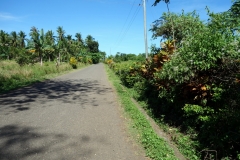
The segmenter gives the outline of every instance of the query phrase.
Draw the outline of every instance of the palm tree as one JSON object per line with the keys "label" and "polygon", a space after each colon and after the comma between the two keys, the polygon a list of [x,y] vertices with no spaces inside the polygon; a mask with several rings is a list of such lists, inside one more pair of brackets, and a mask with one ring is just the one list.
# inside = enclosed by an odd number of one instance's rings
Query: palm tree
{"label": "palm tree", "polygon": [[0,44],[3,45],[7,44],[8,34],[2,30],[0,30]]}
{"label": "palm tree", "polygon": [[17,49],[18,45],[18,36],[16,32],[17,31],[14,31],[10,33],[10,39],[9,54],[9,58],[12,57],[10,58],[14,58],[14,54],[15,56],[18,51],[18,47]]}
{"label": "palm tree", "polygon": [[42,67],[42,57],[43,55],[42,56],[43,52],[42,54],[43,50],[42,49],[44,41],[43,37],[44,39],[43,28],[41,31],[41,35],[39,32],[37,28],[33,26],[30,31],[30,35],[34,45],[35,53],[37,53],[38,54],[40,58],[40,63]]}
{"label": "palm tree", "polygon": [[95,40],[91,35],[87,35],[86,40],[85,38],[85,42],[87,45]]}
{"label": "palm tree", "polygon": [[24,48],[25,46],[26,34],[22,31],[21,30],[18,34],[19,39],[19,43],[20,47]]}
{"label": "palm tree", "polygon": [[80,56],[79,57],[81,56],[82,57],[84,53],[83,52],[85,51],[83,51],[85,48],[84,43],[84,39],[83,41],[81,33],[76,33],[75,35],[76,39],[76,43],[75,46],[76,44],[75,50],[76,56]]}
{"label": "palm tree", "polygon": [[58,42],[57,46],[59,51],[59,57],[58,55],[59,63],[58,61],[59,65],[61,61],[61,55],[60,51],[61,53],[64,45],[64,37],[65,31],[62,29],[64,28],[59,26],[57,29],[58,37]]}
{"label": "palm tree", "polygon": [[53,34],[52,30],[48,31],[47,31],[45,35],[46,43],[46,45],[45,50],[48,56],[49,62],[51,58],[50,59],[51,55],[53,58],[53,54],[55,50],[54,47],[55,47],[55,43],[54,32]]}
{"label": "palm tree", "polygon": [[83,45],[83,41],[82,38],[81,33],[76,33],[75,36],[77,38],[77,42],[81,45]]}
{"label": "palm tree", "polygon": [[67,35],[66,38],[67,44],[68,46],[66,47],[68,47],[73,43],[72,36],[73,35]]}
{"label": "palm tree", "polygon": [[12,31],[14,32],[11,32],[10,36],[11,34],[11,44],[13,47],[17,47],[18,45],[18,36],[16,32],[17,31]]}
{"label": "palm tree", "polygon": [[0,51],[2,52],[2,56],[7,56],[7,59],[9,59],[9,51],[8,50],[10,42],[10,38],[9,34],[5,32],[2,30],[0,32],[0,48],[1,50]]}
{"label": "palm tree", "polygon": [[45,30],[41,29],[40,34],[40,53],[39,51],[40,55],[40,63],[42,67],[43,60],[43,56],[45,52],[46,46],[45,38],[44,31]]}
{"label": "palm tree", "polygon": [[74,40],[72,39],[72,35],[67,35],[66,40],[67,38],[67,47],[66,45],[67,50],[67,54],[68,54],[67,56],[70,60],[70,55],[74,56],[75,48]]}

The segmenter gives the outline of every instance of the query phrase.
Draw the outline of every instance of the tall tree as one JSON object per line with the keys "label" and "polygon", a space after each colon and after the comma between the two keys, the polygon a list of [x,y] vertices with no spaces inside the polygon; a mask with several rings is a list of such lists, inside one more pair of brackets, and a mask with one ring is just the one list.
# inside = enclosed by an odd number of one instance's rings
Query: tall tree
{"label": "tall tree", "polygon": [[[170,15],[170,11],[168,3],[169,5],[170,1],[171,0],[155,0],[155,3],[152,5],[156,6],[160,1],[164,1],[166,3],[169,15]],[[172,17],[171,19],[172,27],[171,25],[172,29],[172,39],[175,40],[175,35],[174,24]],[[175,41],[174,42],[174,47],[175,45]]]}
{"label": "tall tree", "polygon": [[85,40],[86,45],[87,45],[95,40],[91,35],[87,35],[86,39]]}
{"label": "tall tree", "polygon": [[98,46],[99,48],[99,43],[96,41],[95,40],[91,35],[88,35],[85,40],[85,42],[90,53],[98,53],[99,51]]}
{"label": "tall tree", "polygon": [[9,34],[5,32],[2,30],[0,32],[0,45],[1,57],[7,57],[9,60],[9,53],[8,51],[10,42],[10,38]]}
{"label": "tall tree", "polygon": [[67,35],[66,38],[66,52],[67,50],[65,57],[65,58],[70,59],[70,56],[73,55],[74,55],[74,50],[75,46],[74,42],[72,38],[72,35]]}
{"label": "tall tree", "polygon": [[40,63],[42,67],[43,50],[44,44],[44,32],[42,28],[40,34],[39,31],[36,27],[33,26],[30,31],[30,35],[34,45],[35,53],[37,53],[40,59]]}
{"label": "tall tree", "polygon": [[10,36],[11,34],[11,46],[16,47],[18,46],[18,36],[16,32],[17,31],[12,31],[14,32],[11,32]]}
{"label": "tall tree", "polygon": [[0,41],[1,45],[8,45],[8,43],[9,37],[8,39],[9,35],[7,33],[2,30],[0,32]]}
{"label": "tall tree", "polygon": [[63,50],[64,44],[64,37],[65,31],[62,29],[64,28],[59,26],[57,29],[58,37],[58,44],[57,44],[59,55],[58,54],[59,65],[61,61],[61,52],[63,52],[64,48]]}
{"label": "tall tree", "polygon": [[19,39],[19,43],[20,47],[24,48],[25,46],[26,34],[22,31],[21,30],[18,34]]}
{"label": "tall tree", "polygon": [[83,45],[83,41],[82,38],[81,33],[76,33],[75,36],[77,38],[77,42],[81,45]]}
{"label": "tall tree", "polygon": [[209,21],[208,24],[210,27],[212,26],[219,31],[223,33],[223,32],[227,33],[225,32],[230,29],[232,32],[233,35],[234,33],[235,35],[236,31],[240,31],[240,0],[234,0],[233,3],[233,4],[229,10],[225,12],[217,13],[212,13],[208,10],[209,17]]}
{"label": "tall tree", "polygon": [[50,62],[51,58],[52,56],[53,58],[53,54],[55,50],[55,43],[54,32],[53,34],[52,30],[50,30],[46,32],[45,37],[46,41],[46,45],[45,50],[49,60]]}
{"label": "tall tree", "polygon": [[234,0],[233,3],[233,4],[229,10],[228,12],[230,12],[230,13],[233,18],[234,19],[232,19],[235,24],[239,24],[240,20],[240,0]]}
{"label": "tall tree", "polygon": [[174,22],[175,20],[175,36],[176,44],[179,45],[181,44],[182,40],[183,40],[188,36],[190,36],[197,32],[201,32],[206,26],[204,25],[203,21],[201,21],[198,14],[195,13],[197,12],[186,13],[182,12],[182,14],[170,13],[170,16],[169,13],[164,12],[161,17],[157,20],[153,22],[153,25],[151,29],[150,29],[153,33],[152,37],[154,38],[161,37],[164,39],[173,39],[173,35],[171,29],[172,24],[171,21],[172,18]]}
{"label": "tall tree", "polygon": [[18,45],[18,36],[16,32],[17,31],[12,31],[10,34],[10,41],[9,52],[8,56],[9,54],[9,58],[13,58],[17,55],[19,43]]}

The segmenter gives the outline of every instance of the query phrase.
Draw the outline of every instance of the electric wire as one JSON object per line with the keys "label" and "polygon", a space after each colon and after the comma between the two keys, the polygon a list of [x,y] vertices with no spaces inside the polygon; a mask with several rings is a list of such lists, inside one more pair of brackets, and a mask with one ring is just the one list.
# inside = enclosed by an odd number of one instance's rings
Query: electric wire
{"label": "electric wire", "polygon": [[[114,46],[117,46],[113,48],[115,48],[115,51],[120,45],[122,41],[125,37],[131,26],[138,14],[140,10],[140,6],[139,8],[140,5],[138,5],[138,6],[135,11],[131,19],[126,28],[124,32],[120,38],[117,44]],[[140,3],[139,4],[141,4],[141,0],[140,1]]]}
{"label": "electric wire", "polygon": [[[118,37],[121,37],[121,35],[125,26],[127,21],[128,21],[129,16],[132,10],[134,5],[136,2],[136,0],[132,3],[132,4],[131,8],[128,14],[127,19],[126,19],[122,28],[120,32]],[[117,40],[116,44],[118,42]]]}

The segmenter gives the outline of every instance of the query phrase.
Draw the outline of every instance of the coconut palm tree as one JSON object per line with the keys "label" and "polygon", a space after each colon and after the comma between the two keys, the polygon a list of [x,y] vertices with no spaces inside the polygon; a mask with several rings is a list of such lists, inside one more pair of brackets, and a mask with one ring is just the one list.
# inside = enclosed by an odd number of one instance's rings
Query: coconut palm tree
{"label": "coconut palm tree", "polygon": [[16,32],[17,31],[13,31],[13,33],[12,31],[10,35],[11,37],[11,46],[16,47],[18,46],[18,36]]}
{"label": "coconut palm tree", "polygon": [[42,28],[40,34],[37,28],[33,26],[30,31],[30,35],[34,45],[35,53],[37,53],[39,55],[40,61],[41,67],[42,65],[43,49],[44,39],[44,33]]}
{"label": "coconut palm tree", "polygon": [[63,40],[62,44],[63,44],[61,49],[62,57],[62,61],[68,61],[66,60],[70,59],[70,54],[72,54],[72,48],[73,44],[72,35],[67,35]]}
{"label": "coconut palm tree", "polygon": [[87,45],[95,40],[91,35],[87,35],[86,39],[85,40],[86,45]]}
{"label": "coconut palm tree", "polygon": [[21,30],[18,34],[19,42],[20,47],[24,48],[25,46],[26,34],[22,31]]}
{"label": "coconut palm tree", "polygon": [[82,46],[83,45],[83,41],[82,38],[81,33],[76,33],[75,36],[77,38],[77,42]]}
{"label": "coconut palm tree", "polygon": [[9,58],[9,50],[10,38],[9,34],[5,32],[2,30],[0,32],[0,51],[2,52],[1,55],[3,57],[5,57],[6,56],[8,60]]}
{"label": "coconut palm tree", "polygon": [[13,57],[17,54],[15,53],[18,53],[18,45],[19,47],[18,40],[18,36],[16,32],[17,31],[14,31],[10,33],[10,40],[9,51],[9,55],[8,53],[9,58],[15,58]]}
{"label": "coconut palm tree", "polygon": [[55,50],[55,43],[54,32],[53,34],[52,30],[48,31],[47,31],[45,35],[46,42],[44,43],[46,44],[45,49],[47,55],[50,62],[51,58],[49,57],[53,57],[53,54]]}
{"label": "coconut palm tree", "polygon": [[57,27],[58,38],[58,42],[57,46],[59,54],[58,57],[59,63],[58,61],[59,65],[61,61],[61,52],[63,51],[64,43],[64,38],[65,30],[64,32],[63,27],[59,27],[61,26]]}

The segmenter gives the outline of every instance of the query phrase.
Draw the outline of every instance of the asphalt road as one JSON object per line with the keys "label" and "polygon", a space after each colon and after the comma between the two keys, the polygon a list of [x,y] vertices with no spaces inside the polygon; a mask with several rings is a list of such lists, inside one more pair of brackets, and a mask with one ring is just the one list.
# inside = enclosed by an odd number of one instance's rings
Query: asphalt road
{"label": "asphalt road", "polygon": [[142,152],[139,152],[138,147],[134,146],[127,133],[121,113],[119,109],[119,105],[116,101],[116,95],[111,86],[108,80],[103,64],[97,64],[56,78],[51,80],[13,91],[7,94],[0,95],[0,160],[69,160],[82,160],[86,159],[93,160],[137,160],[146,159]]}

